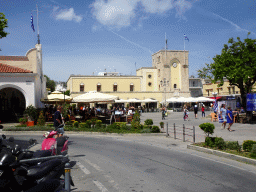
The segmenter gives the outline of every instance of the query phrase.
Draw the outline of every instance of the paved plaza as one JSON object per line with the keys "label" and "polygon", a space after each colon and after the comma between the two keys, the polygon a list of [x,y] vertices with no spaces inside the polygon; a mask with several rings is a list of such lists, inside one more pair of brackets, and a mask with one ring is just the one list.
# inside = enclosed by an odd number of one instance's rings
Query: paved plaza
{"label": "paved plaza", "polygon": [[[203,142],[205,138],[205,134],[199,127],[200,124],[207,122],[213,123],[215,126],[215,128],[213,136],[222,137],[226,141],[239,141],[240,144],[242,144],[244,140],[256,140],[256,124],[248,124],[234,123],[231,128],[234,132],[229,132],[226,128],[224,131],[221,127],[221,123],[217,122],[211,122],[211,118],[203,118],[200,111],[196,120],[193,112],[190,112],[189,117],[189,121],[183,121],[183,112],[169,112],[169,116],[162,120],[161,113],[157,112],[155,113],[141,113],[141,124],[147,119],[152,119],[155,125],[159,126],[161,121],[165,123],[163,132],[166,132],[168,122],[168,132],[170,137],[174,138],[174,130],[173,128],[175,123],[177,136],[182,140],[183,138],[183,124],[187,128],[193,128],[195,125],[196,138],[196,142]],[[185,129],[187,134],[191,135],[193,130]],[[192,137],[186,136],[186,140],[192,141]],[[210,111],[206,111],[206,117],[212,112]]]}

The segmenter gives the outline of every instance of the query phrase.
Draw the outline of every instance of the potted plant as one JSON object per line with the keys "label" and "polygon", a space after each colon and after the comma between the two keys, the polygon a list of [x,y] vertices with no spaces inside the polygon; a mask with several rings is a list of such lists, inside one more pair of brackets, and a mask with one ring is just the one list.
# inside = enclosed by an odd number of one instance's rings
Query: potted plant
{"label": "potted plant", "polygon": [[29,106],[25,109],[24,114],[26,114],[28,118],[27,125],[28,126],[33,126],[34,124],[34,122],[37,116],[37,111],[35,107],[31,105]]}
{"label": "potted plant", "polygon": [[160,127],[163,128],[164,128],[164,122],[160,122]]}

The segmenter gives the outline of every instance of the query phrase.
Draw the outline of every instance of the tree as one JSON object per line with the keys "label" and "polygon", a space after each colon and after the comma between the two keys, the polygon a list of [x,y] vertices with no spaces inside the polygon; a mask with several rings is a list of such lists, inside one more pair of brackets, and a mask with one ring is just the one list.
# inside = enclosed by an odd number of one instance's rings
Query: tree
{"label": "tree", "polygon": [[47,80],[46,83],[46,88],[49,88],[51,91],[52,93],[54,91],[56,86],[55,82],[48,77],[49,76],[44,75],[44,78],[45,76]]}
{"label": "tree", "polygon": [[[4,14],[0,12],[0,39],[2,39],[2,38],[7,36],[9,33],[8,33],[3,30],[9,26],[7,24],[8,20],[9,19],[5,19],[5,15]],[[1,48],[0,50],[1,52]]]}
{"label": "tree", "polygon": [[68,96],[70,96],[70,90],[66,90],[64,94]]}
{"label": "tree", "polygon": [[210,64],[206,64],[206,66],[202,70],[198,70],[198,76],[202,78],[207,78],[211,79],[213,83],[220,82],[218,86],[223,86],[225,77],[229,82],[229,84],[237,86],[240,90],[242,100],[241,105],[246,110],[246,95],[252,91],[252,88],[256,80],[256,39],[252,39],[248,38],[250,31],[243,43],[238,36],[236,41],[232,38],[229,39],[228,44],[224,44],[224,48],[222,50],[221,55],[216,55],[213,59],[214,62]]}

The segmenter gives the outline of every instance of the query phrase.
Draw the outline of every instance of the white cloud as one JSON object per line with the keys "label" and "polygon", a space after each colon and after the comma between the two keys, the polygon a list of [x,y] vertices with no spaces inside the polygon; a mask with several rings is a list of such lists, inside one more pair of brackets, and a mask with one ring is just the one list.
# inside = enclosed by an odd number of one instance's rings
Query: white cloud
{"label": "white cloud", "polygon": [[[94,16],[100,24],[108,26],[115,27],[119,28],[124,27],[131,25],[131,21],[134,17],[138,17],[138,11],[141,11],[145,13],[157,14],[161,14],[165,12],[175,8],[176,12],[176,16],[183,18],[185,12],[193,6],[189,1],[183,0],[175,0],[177,1],[171,0],[96,0],[92,5],[93,11]],[[140,10],[137,9],[140,8]]]}
{"label": "white cloud", "polygon": [[[81,22],[82,18],[82,16],[80,16],[76,15],[73,8],[69,8],[71,9],[65,9],[58,11],[58,12],[55,17],[56,19],[57,20],[61,20],[72,21],[79,22],[77,23]],[[60,8],[58,7],[54,7],[53,10],[53,12],[55,12]]]}

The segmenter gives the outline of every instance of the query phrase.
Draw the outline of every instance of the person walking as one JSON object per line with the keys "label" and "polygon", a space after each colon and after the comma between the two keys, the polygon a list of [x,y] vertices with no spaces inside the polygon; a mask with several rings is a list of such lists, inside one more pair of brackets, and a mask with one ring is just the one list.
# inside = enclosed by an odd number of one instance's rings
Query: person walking
{"label": "person walking", "polygon": [[162,110],[162,120],[165,120],[165,107],[163,105]]}
{"label": "person walking", "polygon": [[227,123],[229,123],[227,130],[230,131],[234,131],[230,129],[233,123],[233,116],[232,111],[230,106],[228,106],[227,115]]}
{"label": "person walking", "polygon": [[57,108],[57,110],[54,114],[54,124],[55,130],[59,133],[58,137],[63,136],[64,132],[64,129],[62,128],[58,128],[60,124],[61,125],[64,121],[64,119],[61,114],[62,110],[62,106],[60,104]]}
{"label": "person walking", "polygon": [[202,117],[205,117],[205,106],[203,104],[201,109],[202,113]]}
{"label": "person walking", "polygon": [[220,111],[220,115],[221,115],[223,120],[222,127],[224,129],[225,129],[227,120],[227,116],[226,118],[227,114],[227,111],[225,107],[225,104],[222,104]]}
{"label": "person walking", "polygon": [[195,120],[196,118],[197,120],[198,107],[197,102],[194,107]]}

